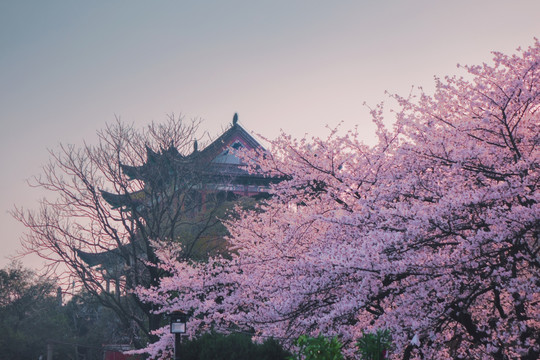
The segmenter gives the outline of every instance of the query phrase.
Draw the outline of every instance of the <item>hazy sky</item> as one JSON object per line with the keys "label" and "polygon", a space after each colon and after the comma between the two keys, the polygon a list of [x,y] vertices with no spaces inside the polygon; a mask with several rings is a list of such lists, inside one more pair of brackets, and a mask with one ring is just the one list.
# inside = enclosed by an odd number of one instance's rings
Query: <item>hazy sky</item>
{"label": "hazy sky", "polygon": [[[281,129],[296,136],[326,134],[325,125],[335,126],[342,121],[344,130],[359,125],[369,143],[374,136],[365,102],[375,104],[385,99],[384,90],[406,95],[412,85],[422,86],[429,92],[433,87],[433,76],[458,73],[455,64],[477,64],[491,59],[490,50],[512,52],[519,46],[529,46],[540,33],[540,0],[397,1],[337,0],[201,1],[108,1],[0,0],[0,144],[1,150],[0,225],[0,268],[9,262],[6,256],[16,254],[24,228],[7,214],[14,204],[32,208],[43,194],[27,186],[25,180],[38,173],[48,158],[47,150],[61,143],[81,144],[83,139],[93,141],[95,132],[117,116],[141,126],[153,121],[160,121],[172,113],[204,119],[203,128],[215,136],[230,123],[234,112],[239,112],[240,122],[249,130],[273,139]],[[26,260],[26,264],[38,264],[33,260]]]}

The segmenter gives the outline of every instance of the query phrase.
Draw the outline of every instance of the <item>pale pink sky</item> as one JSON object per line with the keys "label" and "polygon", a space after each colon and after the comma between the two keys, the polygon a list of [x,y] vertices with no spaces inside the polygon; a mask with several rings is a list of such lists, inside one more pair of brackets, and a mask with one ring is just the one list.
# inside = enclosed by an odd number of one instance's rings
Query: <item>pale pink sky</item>
{"label": "pale pink sky", "polygon": [[[94,1],[90,2],[22,0],[0,2],[0,136],[2,180],[0,190],[0,268],[8,263],[6,256],[16,254],[23,228],[6,213],[16,204],[32,208],[43,194],[27,187],[24,180],[38,173],[48,157],[47,149],[56,147],[59,142],[81,144],[84,139],[92,141],[95,131],[118,115],[125,120],[142,126],[151,121],[160,121],[172,112],[205,119],[203,127],[215,136],[231,121],[234,111],[239,113],[241,123],[248,129],[273,139],[281,129],[295,136],[326,134],[325,125],[334,126],[342,121],[344,130],[357,125],[364,131],[366,141],[373,141],[373,130],[364,101],[374,104],[385,99],[384,90],[407,95],[412,85],[418,85],[429,91],[433,88],[433,76],[457,73],[455,64],[477,64],[491,59],[490,50],[512,52],[519,46],[529,46],[540,33],[540,0],[399,1],[319,1],[313,0],[215,1]],[[34,267],[38,261],[29,259],[24,262]]]}

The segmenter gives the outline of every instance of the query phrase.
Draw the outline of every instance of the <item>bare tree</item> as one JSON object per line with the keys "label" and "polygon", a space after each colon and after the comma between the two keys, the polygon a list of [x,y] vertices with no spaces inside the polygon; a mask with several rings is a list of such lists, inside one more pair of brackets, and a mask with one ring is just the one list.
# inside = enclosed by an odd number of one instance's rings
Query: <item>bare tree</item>
{"label": "bare tree", "polygon": [[223,204],[216,191],[205,197],[201,191],[208,176],[208,162],[200,157],[196,140],[200,120],[187,121],[171,116],[162,124],[152,124],[141,131],[118,120],[98,133],[98,145],[61,145],[57,151],[50,151],[51,158],[40,176],[34,178],[29,185],[46,189],[53,197],[41,199],[38,210],[14,209],[13,216],[29,228],[23,240],[24,252],[37,254],[46,261],[48,271],[60,275],[66,292],[84,288],[105,306],[113,309],[128,332],[128,339],[140,347],[149,336],[150,331],[158,328],[163,315],[153,313],[153,305],[141,303],[130,291],[139,286],[149,287],[157,285],[162,271],[152,265],[157,261],[152,244],[153,240],[168,241],[182,241],[184,250],[183,257],[200,257],[223,248],[223,228],[217,216]]}

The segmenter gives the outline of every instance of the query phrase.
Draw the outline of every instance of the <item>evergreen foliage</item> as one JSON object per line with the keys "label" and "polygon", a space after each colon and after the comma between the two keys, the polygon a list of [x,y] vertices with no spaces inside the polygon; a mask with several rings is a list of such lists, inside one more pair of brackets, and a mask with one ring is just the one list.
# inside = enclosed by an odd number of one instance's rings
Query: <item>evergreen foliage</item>
{"label": "evergreen foliage", "polygon": [[249,335],[245,334],[234,334],[226,335],[215,333],[207,333],[196,339],[189,341],[183,343],[181,350],[182,359],[187,360],[251,360],[255,359],[262,360],[285,360],[289,354],[275,339],[269,339],[261,344],[253,343]]}
{"label": "evergreen foliage", "polygon": [[362,337],[358,340],[357,345],[362,360],[382,360],[387,358],[389,350],[391,346],[391,333],[387,330],[378,330],[373,333],[366,333],[364,332]]}
{"label": "evergreen foliage", "polygon": [[311,337],[306,335],[302,335],[297,339],[296,344],[299,348],[299,352],[288,359],[291,360],[342,360],[344,359],[341,351],[342,345],[337,337],[330,338],[320,335],[317,337]]}
{"label": "evergreen foliage", "polygon": [[85,293],[78,294],[63,305],[57,285],[52,279],[37,276],[33,271],[23,268],[19,263],[13,263],[0,270],[0,359],[19,360],[46,358],[48,345],[52,345],[54,359],[70,359],[101,360],[103,356],[102,343],[114,343],[122,336],[119,332],[121,325],[115,318],[111,310],[104,307],[94,298]]}

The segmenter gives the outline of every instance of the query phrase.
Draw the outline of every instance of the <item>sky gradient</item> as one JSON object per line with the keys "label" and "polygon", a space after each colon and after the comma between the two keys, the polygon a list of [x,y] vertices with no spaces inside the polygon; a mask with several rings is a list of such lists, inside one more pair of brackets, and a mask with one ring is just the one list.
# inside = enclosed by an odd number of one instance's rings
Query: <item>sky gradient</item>
{"label": "sky gradient", "polygon": [[[511,53],[519,46],[528,47],[540,33],[540,0],[474,1],[315,1],[137,1],[20,1],[0,1],[0,136],[2,180],[0,191],[0,267],[5,266],[20,247],[19,239],[25,229],[7,213],[15,205],[33,209],[44,194],[27,186],[26,179],[38,174],[48,158],[47,149],[54,149],[61,143],[81,144],[95,140],[95,132],[117,117],[141,127],[152,121],[162,121],[171,113],[204,120],[203,129],[215,136],[228,126],[234,113],[238,112],[241,124],[249,130],[273,139],[282,130],[295,136],[326,136],[326,125],[333,127],[341,122],[344,130],[359,126],[367,142],[373,142],[374,132],[365,103],[373,105],[385,99],[385,91],[406,95],[414,85],[433,91],[433,77],[460,73],[455,64],[477,64],[490,61],[493,50]],[[37,259],[26,259],[25,264],[38,266]]]}

